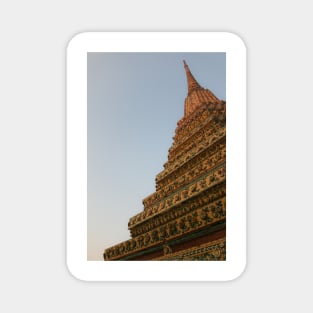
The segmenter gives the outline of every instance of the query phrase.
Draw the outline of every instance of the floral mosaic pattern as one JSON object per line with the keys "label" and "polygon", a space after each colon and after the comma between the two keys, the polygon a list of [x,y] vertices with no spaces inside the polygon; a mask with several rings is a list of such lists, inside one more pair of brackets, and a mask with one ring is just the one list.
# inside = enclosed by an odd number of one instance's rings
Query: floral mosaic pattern
{"label": "floral mosaic pattern", "polygon": [[145,249],[154,245],[159,244],[167,240],[171,240],[183,234],[190,233],[221,220],[224,220],[226,216],[226,197],[221,199],[209,205],[206,205],[189,213],[184,213],[189,210],[182,208],[177,212],[175,220],[160,226],[153,230],[133,238],[127,241],[112,247],[106,250],[106,257],[110,259],[119,258],[128,254]]}
{"label": "floral mosaic pattern", "polygon": [[221,239],[204,244],[198,247],[187,249],[181,252],[174,253],[160,257],[155,260],[164,260],[168,261],[172,260],[177,261],[195,261],[193,260],[202,261],[226,261],[226,238]]}

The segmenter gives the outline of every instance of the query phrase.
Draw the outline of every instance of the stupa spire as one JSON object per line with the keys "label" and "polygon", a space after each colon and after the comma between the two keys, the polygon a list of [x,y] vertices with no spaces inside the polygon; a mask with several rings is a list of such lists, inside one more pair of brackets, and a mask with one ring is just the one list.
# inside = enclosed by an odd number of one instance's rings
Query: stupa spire
{"label": "stupa spire", "polygon": [[187,79],[188,89],[188,94],[192,91],[196,89],[200,89],[202,88],[198,82],[196,80],[192,74],[185,60],[183,60],[185,70]]}
{"label": "stupa spire", "polygon": [[187,79],[188,89],[188,94],[185,100],[184,113],[185,116],[193,112],[195,109],[203,104],[215,103],[220,101],[211,91],[202,87],[196,80],[190,71],[190,70],[185,60],[183,60],[185,70]]}

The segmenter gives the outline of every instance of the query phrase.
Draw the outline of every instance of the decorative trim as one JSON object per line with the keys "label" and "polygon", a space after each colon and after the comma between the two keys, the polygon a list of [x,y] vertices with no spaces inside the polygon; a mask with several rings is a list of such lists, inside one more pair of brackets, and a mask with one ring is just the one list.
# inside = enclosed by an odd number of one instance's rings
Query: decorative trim
{"label": "decorative trim", "polygon": [[[226,218],[226,199],[225,197],[214,202],[209,205],[205,205],[199,208],[195,208],[191,213],[184,206],[177,212],[177,216],[173,222],[170,222],[160,226],[153,230],[124,242],[105,250],[105,256],[107,260],[119,259],[124,256],[147,248],[178,237],[191,233],[213,224]],[[178,217],[180,213],[182,217]]]}
{"label": "decorative trim", "polygon": [[222,238],[202,245],[174,253],[168,253],[161,257],[155,259],[155,260],[178,261],[192,261],[196,260],[211,261],[226,261],[226,238]]}
{"label": "decorative trim", "polygon": [[226,179],[226,163],[222,163],[211,171],[206,173],[195,181],[169,196],[161,200],[155,205],[136,215],[130,219],[129,224],[129,230],[135,226],[156,215],[182,203],[188,199],[195,196],[200,194],[205,190],[214,186]]}

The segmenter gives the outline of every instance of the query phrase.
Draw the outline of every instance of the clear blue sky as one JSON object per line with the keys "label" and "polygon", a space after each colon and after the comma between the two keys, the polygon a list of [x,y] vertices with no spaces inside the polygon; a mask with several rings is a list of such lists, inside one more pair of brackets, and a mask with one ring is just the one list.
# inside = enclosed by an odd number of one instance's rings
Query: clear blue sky
{"label": "clear blue sky", "polygon": [[178,120],[183,117],[184,101],[187,94],[187,83],[182,59],[185,59],[193,75],[202,86],[211,90],[218,98],[226,100],[226,53],[88,53],[88,214],[88,260],[102,260],[102,254],[104,249],[130,238],[127,224],[130,217],[143,210],[142,199],[155,191],[155,176],[163,169]]}

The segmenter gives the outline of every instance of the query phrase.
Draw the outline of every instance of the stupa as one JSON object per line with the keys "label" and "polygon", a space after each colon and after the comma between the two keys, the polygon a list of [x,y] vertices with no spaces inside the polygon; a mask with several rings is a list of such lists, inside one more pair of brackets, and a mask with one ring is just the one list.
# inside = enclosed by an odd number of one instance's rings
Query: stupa
{"label": "stupa", "polygon": [[132,238],[104,250],[104,260],[198,260],[221,261],[226,260],[226,102],[217,98],[211,91],[202,87],[195,79],[185,61],[184,61],[188,90],[184,105],[184,116],[178,121],[172,145],[169,150],[167,161],[164,165],[164,169],[156,177],[156,191],[143,200],[144,211],[130,218],[128,226]]}

